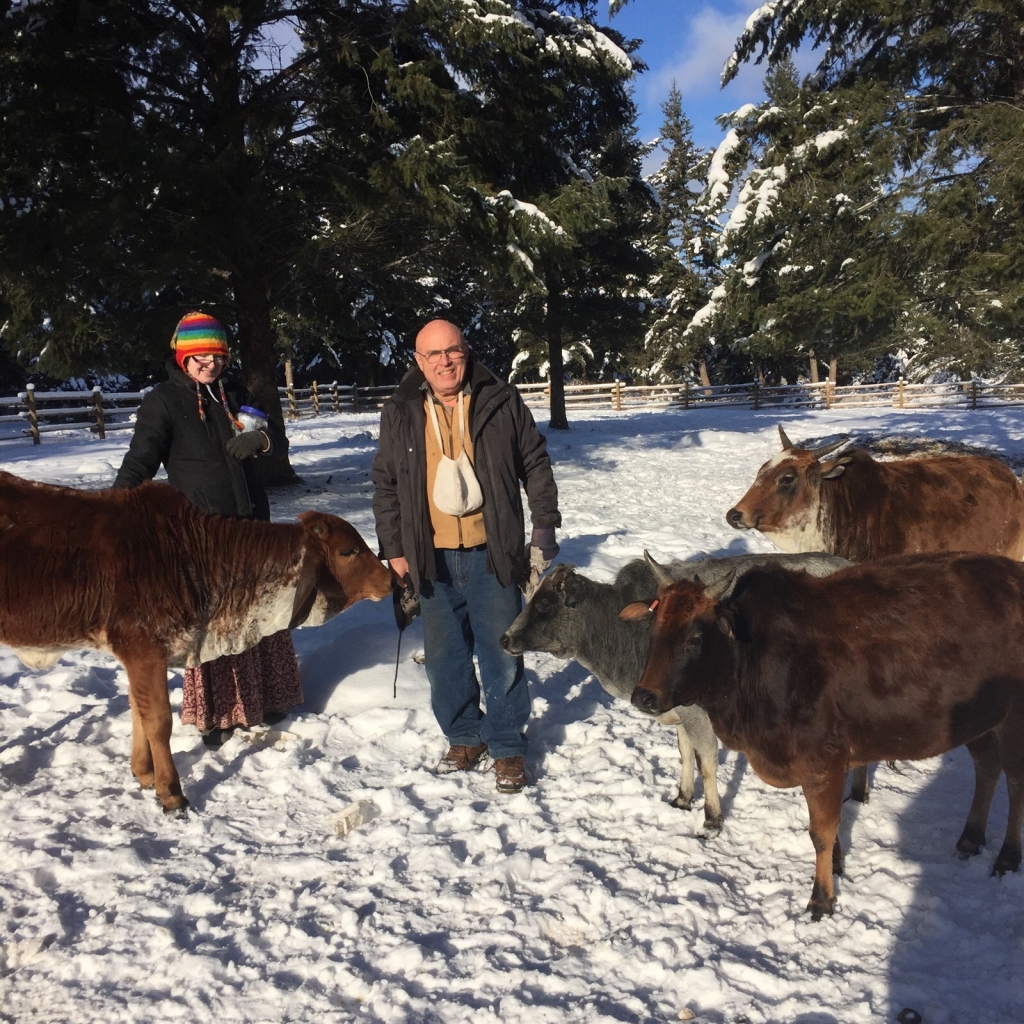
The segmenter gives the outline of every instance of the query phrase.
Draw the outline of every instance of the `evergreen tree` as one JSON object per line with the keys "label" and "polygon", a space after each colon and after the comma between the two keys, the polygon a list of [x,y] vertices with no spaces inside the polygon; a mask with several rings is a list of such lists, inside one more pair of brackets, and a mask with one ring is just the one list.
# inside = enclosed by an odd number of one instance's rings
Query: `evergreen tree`
{"label": "evergreen tree", "polygon": [[666,154],[666,160],[648,180],[660,199],[651,245],[658,269],[651,280],[655,313],[645,339],[645,375],[654,381],[676,379],[686,372],[695,351],[683,332],[695,312],[706,303],[717,276],[715,235],[719,226],[698,207],[698,195],[693,186],[706,176],[709,154],[693,144],[691,123],[683,111],[681,95],[673,82],[668,99],[662,106],[664,118],[658,143]]}

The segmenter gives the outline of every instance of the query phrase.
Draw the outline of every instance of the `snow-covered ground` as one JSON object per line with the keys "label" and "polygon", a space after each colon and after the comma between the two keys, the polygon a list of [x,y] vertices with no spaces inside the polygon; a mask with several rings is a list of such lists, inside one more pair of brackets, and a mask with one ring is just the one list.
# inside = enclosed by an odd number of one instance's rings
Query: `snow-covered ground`
{"label": "snow-covered ground", "polygon": [[[953,854],[973,786],[966,752],[874,771],[871,803],[845,806],[841,835],[849,854],[835,918],[813,925],[804,911],[814,867],[802,795],[761,784],[737,753],[719,756],[726,825],[718,839],[701,840],[702,811],[670,807],[679,765],[672,731],[611,700],[581,667],[546,656],[527,656],[534,710],[529,729],[535,786],[514,797],[497,795],[492,774],[433,775],[444,745],[429,710],[417,624],[404,637],[397,700],[391,698],[396,638],[390,604],[363,603],[321,628],[296,632],[307,703],[274,731],[253,730],[210,752],[193,727],[176,727],[171,744],[192,809],[187,821],[165,819],[151,792],[139,792],[129,770],[130,720],[124,671],[111,658],[75,652],[47,671],[29,671],[0,646],[0,1020],[15,1022],[434,1022],[649,1022],[679,1020],[818,1024],[892,1020],[908,1006],[928,1024],[1007,1024],[1024,1020],[1024,875],[988,875],[1006,823],[1006,795],[1000,786],[983,855],[965,863]],[[564,514],[561,558],[604,580],[646,546],[659,558],[771,549],[762,537],[728,529],[723,515],[778,446],[775,414],[711,409],[696,412],[577,413],[571,432],[549,437]],[[294,461],[306,485],[272,497],[278,520],[312,507],[346,516],[373,543],[369,472],[377,431],[376,415],[349,415],[302,421],[291,429]],[[783,413],[793,440],[831,437],[842,431],[887,431],[968,441],[1017,456],[1024,450],[1024,424],[1018,411],[833,412]],[[94,489],[111,483],[129,437],[123,433],[106,441],[58,436],[0,446],[0,467],[29,478]],[[363,821],[342,837],[337,814],[355,804]],[[180,704],[180,675],[171,677],[172,704]]]}

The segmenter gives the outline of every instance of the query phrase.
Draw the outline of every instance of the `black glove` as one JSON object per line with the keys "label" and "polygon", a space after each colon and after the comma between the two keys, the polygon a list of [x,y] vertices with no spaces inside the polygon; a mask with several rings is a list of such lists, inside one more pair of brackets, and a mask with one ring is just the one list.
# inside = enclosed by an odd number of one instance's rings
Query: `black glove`
{"label": "black glove", "polygon": [[252,430],[236,435],[225,442],[225,451],[231,456],[240,460],[254,456],[269,451],[269,436],[261,430]]}
{"label": "black glove", "polygon": [[410,577],[407,573],[400,582],[395,582],[393,586],[393,601],[396,624],[400,632],[404,631],[420,613],[420,606],[419,599],[414,590]]}

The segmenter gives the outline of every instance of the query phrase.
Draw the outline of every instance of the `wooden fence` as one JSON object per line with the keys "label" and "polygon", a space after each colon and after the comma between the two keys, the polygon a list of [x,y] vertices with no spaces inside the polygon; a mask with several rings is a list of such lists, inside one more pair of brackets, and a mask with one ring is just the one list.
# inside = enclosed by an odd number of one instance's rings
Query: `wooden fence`
{"label": "wooden fence", "polygon": [[[830,381],[772,387],[756,383],[706,386],[699,384],[627,385],[621,382],[564,386],[567,409],[589,408],[619,411],[644,408],[725,408],[741,406],[749,409],[846,408],[888,408],[909,409],[935,407],[982,408],[1024,405],[1024,384],[992,384],[977,380],[944,384],[910,384],[902,380],[887,383],[837,386]],[[30,385],[17,396],[0,399],[0,441],[30,436],[37,445],[45,432],[87,429],[102,439],[110,431],[133,429],[136,407],[146,392],[108,393],[96,388],[91,392],[38,392]],[[333,383],[321,386],[314,382],[309,388],[279,388],[285,417],[292,420],[335,413],[376,411],[393,392],[393,386],[363,387]],[[527,405],[539,409],[546,408],[550,399],[547,384],[517,385]]]}

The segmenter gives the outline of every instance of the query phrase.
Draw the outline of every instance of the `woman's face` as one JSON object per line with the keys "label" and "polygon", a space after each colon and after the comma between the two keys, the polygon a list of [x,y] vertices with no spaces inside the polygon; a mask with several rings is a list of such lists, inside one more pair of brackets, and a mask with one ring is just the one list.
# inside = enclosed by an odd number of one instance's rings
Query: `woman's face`
{"label": "woman's face", "polygon": [[225,370],[229,362],[229,357],[220,355],[189,356],[184,362],[185,371],[191,378],[201,384],[210,384],[217,380]]}

